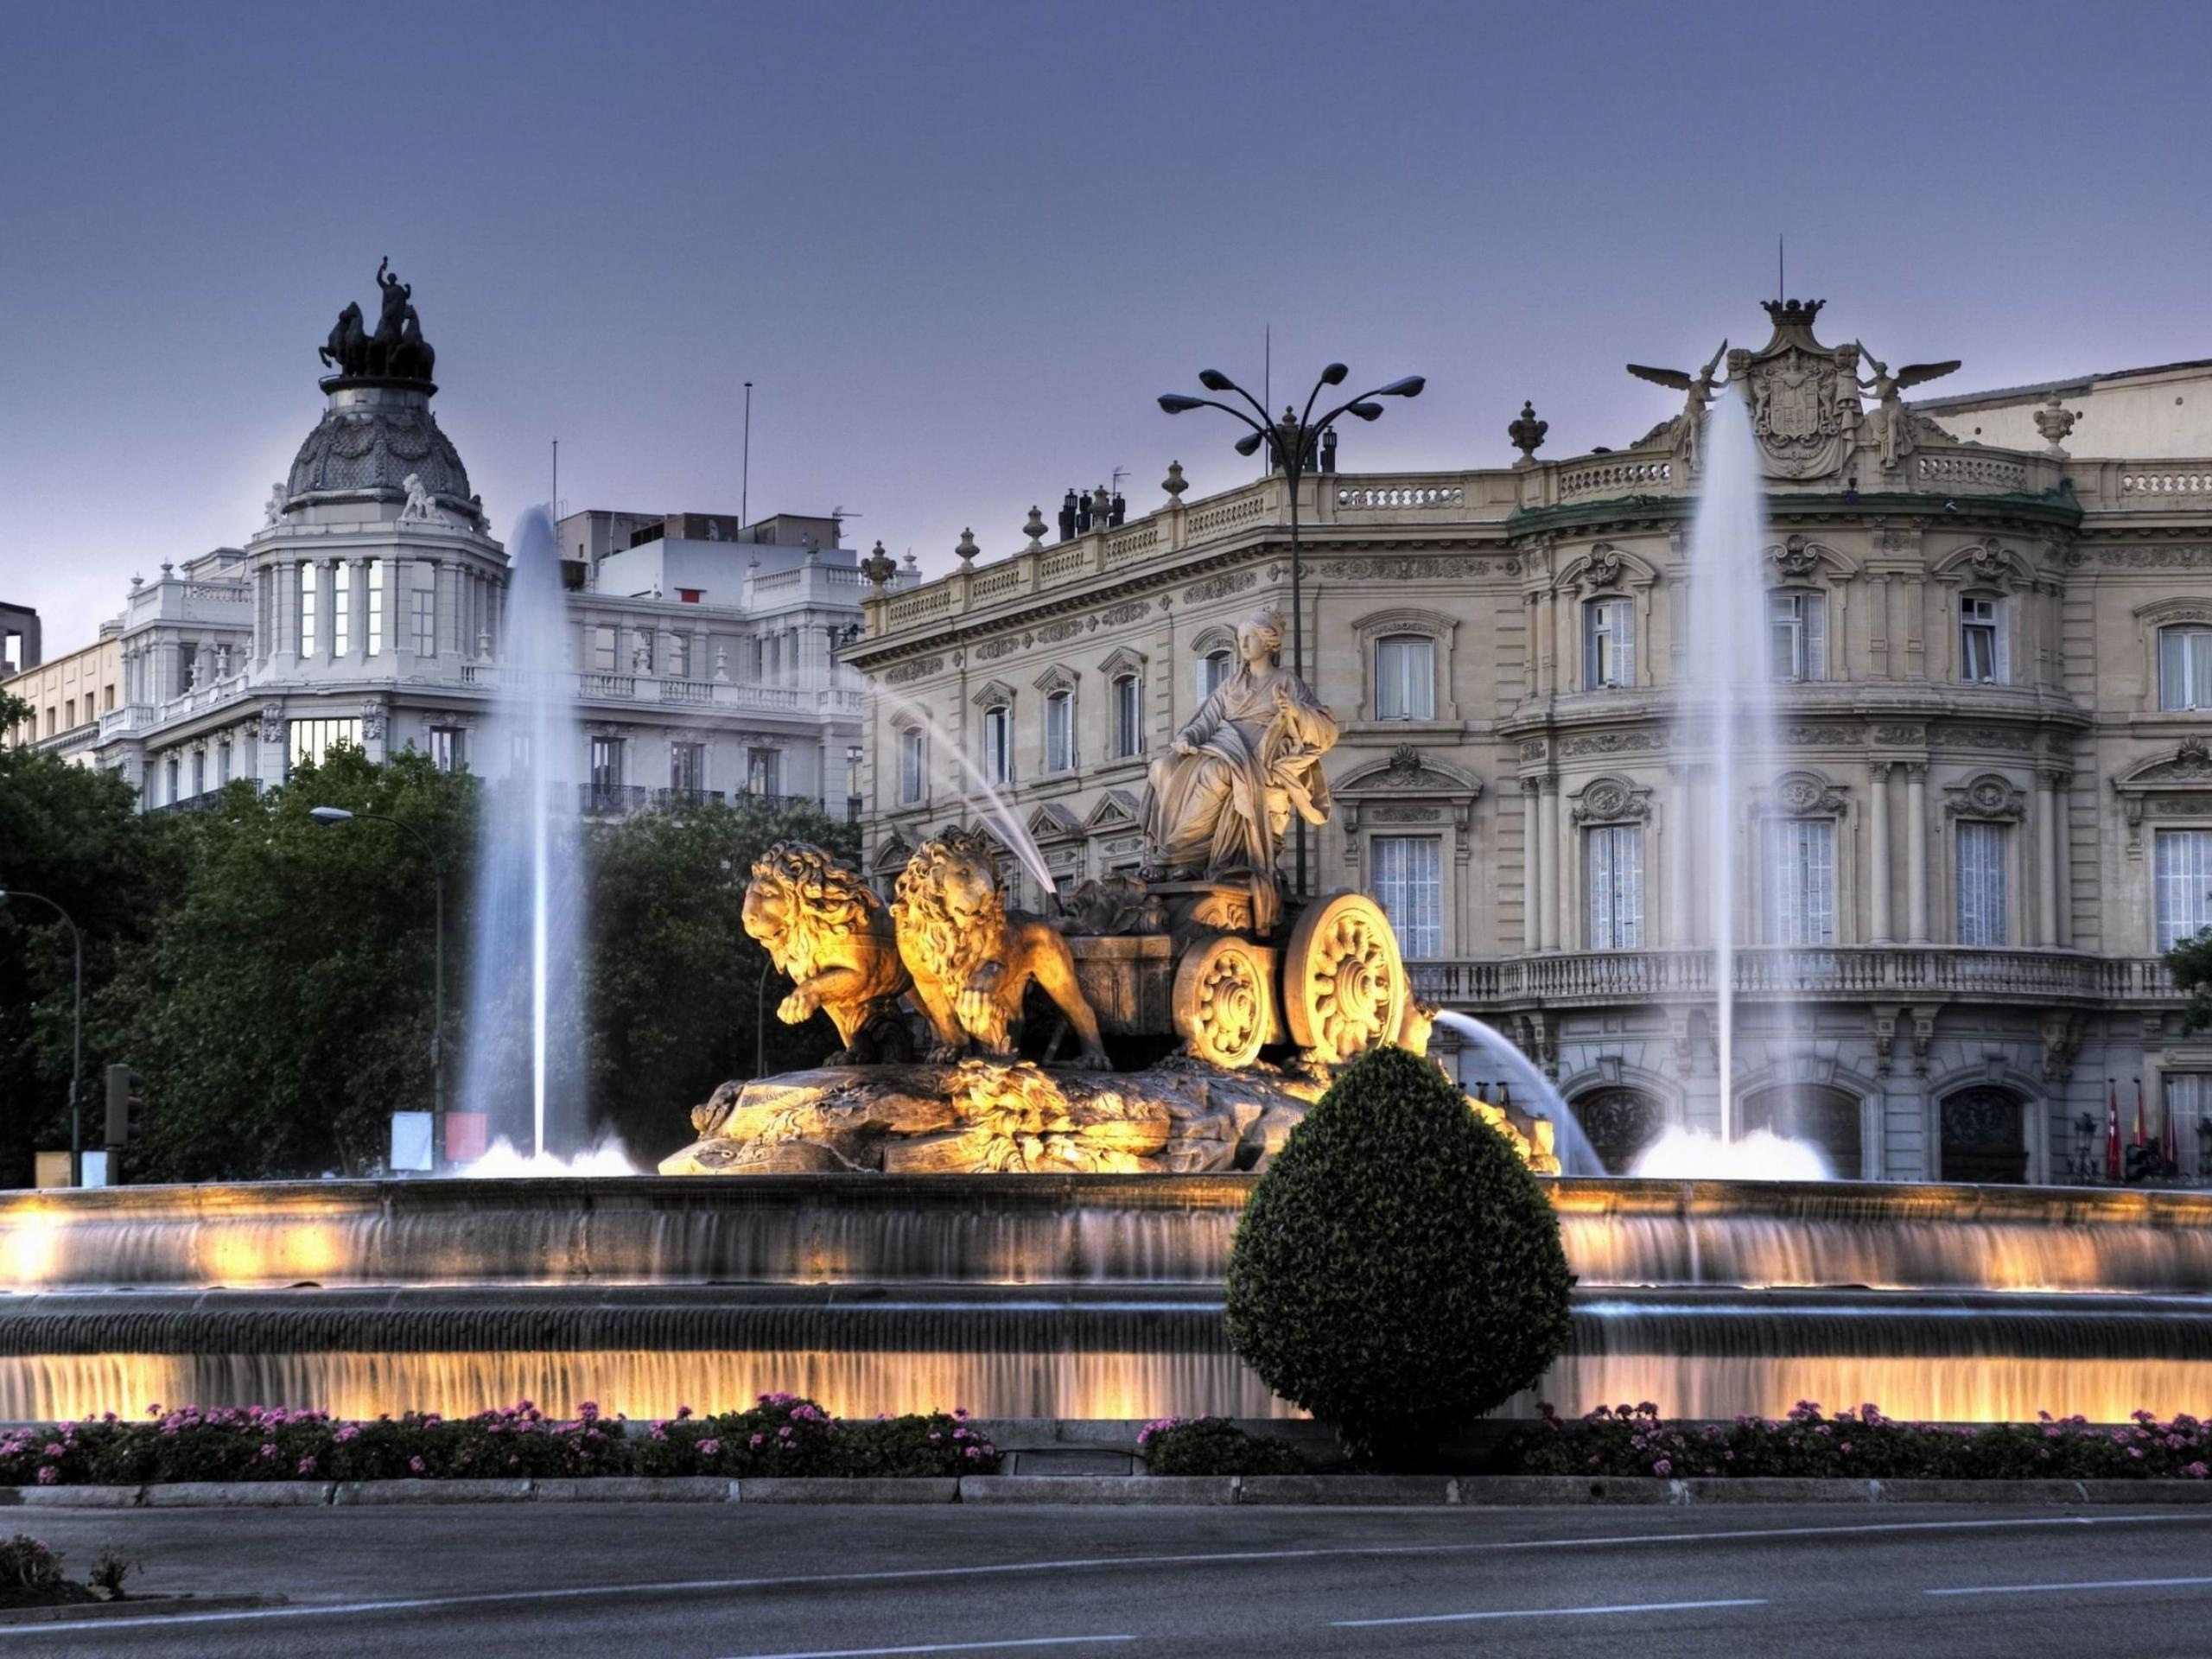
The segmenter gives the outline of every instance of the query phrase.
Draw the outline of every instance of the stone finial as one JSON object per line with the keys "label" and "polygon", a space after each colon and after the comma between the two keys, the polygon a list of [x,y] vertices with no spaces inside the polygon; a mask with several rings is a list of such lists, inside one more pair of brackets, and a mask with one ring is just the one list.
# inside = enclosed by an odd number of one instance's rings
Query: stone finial
{"label": "stone finial", "polygon": [[1039,507],[1033,504],[1020,532],[1028,538],[1027,550],[1033,553],[1043,551],[1043,538],[1048,528]]}
{"label": "stone finial", "polygon": [[1188,487],[1179,461],[1171,461],[1167,475],[1161,484],[1161,487],[1170,499],[1171,504],[1179,505],[1179,499]]}
{"label": "stone finial", "polygon": [[861,572],[871,583],[880,588],[888,583],[897,571],[897,563],[887,553],[880,539],[875,542],[871,554],[860,566]]}
{"label": "stone finial", "polygon": [[1105,525],[1111,512],[1111,496],[1107,486],[1103,484],[1096,486],[1092,495],[1091,501],[1093,526],[1103,529]]}
{"label": "stone finial", "polygon": [[1534,464],[1535,453],[1543,442],[1549,423],[1536,417],[1532,400],[1525,400],[1520,415],[1507,429],[1509,439],[1521,452],[1520,466]]}
{"label": "stone finial", "polygon": [[955,550],[963,570],[969,569],[980,550],[974,537],[972,528],[964,528]]}
{"label": "stone finial", "polygon": [[904,556],[904,565],[906,570],[918,572],[918,557],[910,550]]}
{"label": "stone finial", "polygon": [[130,579],[130,588],[135,592],[143,586],[143,579],[142,575],[135,573]]}
{"label": "stone finial", "polygon": [[171,579],[174,572],[174,565],[172,562],[164,559],[160,567],[162,574],[162,578],[165,582]]}
{"label": "stone finial", "polygon": [[2054,458],[2066,459],[2069,453],[2063,447],[2064,439],[2068,436],[2080,418],[2080,412],[2066,410],[2055,391],[2044,404],[2034,412],[2034,422],[2038,430],[2047,442],[2047,454]]}

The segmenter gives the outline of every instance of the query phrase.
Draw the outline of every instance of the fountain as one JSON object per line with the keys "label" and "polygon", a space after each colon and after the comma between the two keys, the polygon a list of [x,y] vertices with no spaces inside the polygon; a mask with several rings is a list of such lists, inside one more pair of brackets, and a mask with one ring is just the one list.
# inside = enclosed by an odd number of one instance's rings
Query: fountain
{"label": "fountain", "polygon": [[509,543],[511,571],[503,619],[501,693],[486,733],[490,753],[507,775],[488,786],[477,848],[473,949],[460,1103],[513,1142],[527,1130],[529,1155],[541,1158],[583,1129],[584,1071],[581,1046],[582,925],[585,899],[575,789],[582,744],[568,653],[569,620],[552,520],[543,509],[525,512]]}
{"label": "fountain", "polygon": [[[1571,1176],[1596,1176],[1606,1173],[1578,1120],[1555,1087],[1516,1046],[1487,1022],[1455,1010],[1439,1010],[1434,1020],[1460,1035],[1484,1057],[1482,1064],[1488,1081],[1497,1084],[1501,1103],[1515,1103],[1550,1122],[1561,1173]],[[1511,1102],[1510,1090],[1522,1090],[1520,1102]]]}

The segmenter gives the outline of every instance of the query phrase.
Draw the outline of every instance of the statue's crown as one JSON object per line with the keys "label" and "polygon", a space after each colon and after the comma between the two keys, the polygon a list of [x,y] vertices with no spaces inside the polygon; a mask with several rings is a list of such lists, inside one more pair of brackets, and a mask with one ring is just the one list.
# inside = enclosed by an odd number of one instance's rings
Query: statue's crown
{"label": "statue's crown", "polygon": [[1793,301],[1765,301],[1761,303],[1777,328],[1794,326],[1808,329],[1825,303],[1825,300]]}

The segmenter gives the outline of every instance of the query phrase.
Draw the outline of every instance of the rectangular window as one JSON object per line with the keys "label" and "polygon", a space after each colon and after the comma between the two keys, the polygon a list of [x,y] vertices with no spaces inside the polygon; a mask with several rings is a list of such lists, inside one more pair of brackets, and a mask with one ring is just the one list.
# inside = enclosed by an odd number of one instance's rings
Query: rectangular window
{"label": "rectangular window", "polygon": [[434,766],[439,772],[451,772],[461,770],[467,763],[467,734],[464,728],[437,727],[429,730],[429,753]]}
{"label": "rectangular window", "polygon": [[192,792],[195,798],[206,791],[206,765],[207,756],[205,749],[194,749],[191,758],[192,777]]}
{"label": "rectangular window", "polygon": [[781,753],[779,749],[754,747],[747,750],[747,789],[752,793],[763,796],[781,796]]}
{"label": "rectangular window", "polygon": [[1834,826],[1832,821],[1774,818],[1764,822],[1763,938],[1767,944],[1827,945],[1835,942]]}
{"label": "rectangular window", "polygon": [[2158,830],[2155,836],[2155,874],[2156,948],[2162,952],[2212,925],[2212,830]]}
{"label": "rectangular window", "polygon": [[591,740],[590,761],[590,780],[594,791],[613,790],[623,783],[623,760],[624,740],[618,738],[595,737]]}
{"label": "rectangular window", "polygon": [[1592,601],[1585,607],[1585,690],[1593,690],[1630,686],[1635,682],[1633,601],[1624,597]]}
{"label": "rectangular window", "polygon": [[1637,950],[1643,947],[1642,828],[1634,825],[1594,826],[1586,834],[1585,867],[1588,921],[1588,948],[1599,950]]}
{"label": "rectangular window", "polygon": [[680,588],[677,589],[679,602],[690,604],[702,603],[703,598],[703,590],[696,588]]}
{"label": "rectangular window", "polygon": [[1961,601],[1961,654],[1962,679],[1970,683],[2008,683],[2010,679],[2007,646],[2001,599],[1993,596],[1968,595]]}
{"label": "rectangular window", "polygon": [[2189,627],[2166,627],[2158,631],[2160,709],[2166,710],[2186,710],[2212,707],[2212,629]]}
{"label": "rectangular window", "polygon": [[1224,649],[1213,652],[1202,659],[1198,665],[1198,690],[1201,702],[1211,695],[1227,679],[1233,670],[1234,658],[1230,651]]}
{"label": "rectangular window", "polygon": [[617,665],[617,630],[613,626],[601,625],[592,629],[592,670],[600,672],[613,672]]}
{"label": "rectangular window", "polygon": [[1433,958],[1441,955],[1441,838],[1438,836],[1377,836],[1371,842],[1371,868],[1375,898],[1383,907],[1397,936],[1402,953],[1407,958]]}
{"label": "rectangular window", "polygon": [[899,731],[899,798],[902,804],[918,804],[925,798],[925,736],[920,728],[906,727]]}
{"label": "rectangular window", "polygon": [[194,668],[198,658],[198,645],[187,640],[178,644],[176,660],[176,681],[172,695],[183,696],[193,689]]}
{"label": "rectangular window", "polygon": [[985,710],[983,723],[985,772],[988,781],[994,785],[1004,785],[1011,782],[1011,709],[1004,705],[997,705]]}
{"label": "rectangular window", "polygon": [[352,616],[350,569],[341,563],[334,569],[331,600],[332,632],[332,652],[334,657],[345,657],[351,649]]}
{"label": "rectangular window", "polygon": [[691,677],[692,641],[689,633],[677,633],[671,636],[669,670],[670,677],[678,679],[686,679]]}
{"label": "rectangular window", "polygon": [[1825,596],[1810,593],[1776,592],[1769,595],[1770,642],[1770,674],[1773,679],[1790,681],[1818,681],[1825,678]]}
{"label": "rectangular window", "polygon": [[299,567],[298,635],[298,654],[303,658],[315,652],[318,632],[319,569],[312,563],[303,563]]}
{"label": "rectangular window", "polygon": [[1118,759],[1139,755],[1143,748],[1140,680],[1135,675],[1123,675],[1114,681],[1115,753]]}
{"label": "rectangular window", "polygon": [[2212,1173],[2212,1149],[2200,1135],[2199,1126],[2212,1118],[2212,1073],[2167,1073],[2163,1080],[2164,1119],[2172,1124],[2177,1161],[2183,1175],[2201,1179]]}
{"label": "rectangular window", "polygon": [[411,590],[410,594],[412,650],[416,656],[435,657],[436,651],[436,596],[434,588],[418,588]]}
{"label": "rectangular window", "polygon": [[1996,823],[1961,821],[1957,835],[1957,942],[1962,945],[1996,947],[2007,944],[2006,826]]}
{"label": "rectangular window", "polygon": [[293,720],[289,722],[289,761],[293,766],[309,760],[320,764],[333,748],[342,743],[358,748],[363,747],[361,718],[356,717]]}
{"label": "rectangular window", "polygon": [[77,723],[76,706],[76,699],[72,697],[65,700],[65,723],[64,729],[73,729]]}
{"label": "rectangular window", "polygon": [[1071,770],[1075,764],[1072,693],[1064,690],[1049,694],[1046,707],[1046,771],[1052,773]]}
{"label": "rectangular window", "polygon": [[117,685],[113,683],[109,683],[104,686],[102,707],[104,712],[113,711],[117,705]]}
{"label": "rectangular window", "polygon": [[682,793],[696,794],[705,788],[707,745],[700,742],[672,742],[671,747],[671,766],[670,782],[671,789]]}
{"label": "rectangular window", "polygon": [[365,655],[372,658],[382,654],[384,641],[384,626],[385,565],[382,561],[372,560],[367,568],[367,615],[365,620]]}
{"label": "rectangular window", "polygon": [[510,761],[512,776],[527,776],[534,768],[534,734],[529,732],[511,733]]}
{"label": "rectangular window", "polygon": [[219,743],[217,752],[218,758],[217,781],[219,787],[226,785],[231,780],[232,763],[232,746],[230,741],[225,740]]}
{"label": "rectangular window", "polygon": [[1375,648],[1376,718],[1426,721],[1434,719],[1433,641],[1424,637],[1395,636],[1379,640]]}

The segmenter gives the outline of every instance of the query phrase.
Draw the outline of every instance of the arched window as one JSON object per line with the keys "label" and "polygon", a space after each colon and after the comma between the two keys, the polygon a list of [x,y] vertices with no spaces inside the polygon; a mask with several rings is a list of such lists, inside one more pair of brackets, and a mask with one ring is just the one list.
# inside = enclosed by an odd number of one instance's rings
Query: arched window
{"label": "arched window", "polygon": [[1826,678],[1825,597],[1818,593],[1780,589],[1769,594],[1770,653],[1770,677],[1781,681],[1819,681]]}
{"label": "arched window", "polygon": [[1046,702],[1045,738],[1045,769],[1048,773],[1071,771],[1076,765],[1073,714],[1073,693],[1066,689],[1049,692]]}
{"label": "arched window", "polygon": [[2001,1087],[1986,1085],[1970,1088],[1948,1096],[1940,1103],[1940,1178],[1946,1182],[2023,1185],[2028,1177],[2024,1105],[2018,1095]]}
{"label": "arched window", "polygon": [[1592,600],[1584,604],[1585,690],[1592,690],[1632,686],[1635,683],[1634,601],[1624,596]]}
{"label": "arched window", "polygon": [[2159,690],[2159,707],[2164,710],[2189,710],[2212,708],[2212,627],[2197,625],[2161,627],[2158,632]]}
{"label": "arched window", "polygon": [[1836,1088],[1815,1085],[1785,1085],[1750,1096],[1741,1103],[1739,1128],[1743,1134],[1763,1128],[1783,1138],[1810,1141],[1820,1148],[1836,1179],[1861,1179],[1864,1169],[1860,1104],[1856,1096]]}
{"label": "arched window", "polygon": [[988,708],[983,713],[983,761],[986,778],[992,785],[1004,785],[1011,782],[1011,709],[1001,702]]}
{"label": "arched window", "polygon": [[1114,728],[1114,753],[1118,759],[1140,755],[1143,750],[1141,683],[1137,675],[1130,673],[1116,677],[1111,684]]}
{"label": "arched window", "polygon": [[1235,663],[1234,653],[1228,648],[1220,648],[1209,652],[1199,663],[1199,694],[1201,700],[1211,695],[1233,672]]}
{"label": "arched window", "polygon": [[1969,594],[1961,597],[1961,659],[1962,680],[1969,683],[2002,684],[2010,683],[2009,643],[2001,595]]}
{"label": "arched window", "polygon": [[1666,1109],[1657,1098],[1639,1090],[1616,1087],[1599,1090],[1579,1097],[1569,1108],[1598,1160],[1607,1174],[1628,1174],[1639,1154],[1664,1131],[1667,1122]]}
{"label": "arched window", "polygon": [[1435,718],[1434,641],[1421,635],[1400,634],[1382,637],[1375,645],[1376,717],[1385,720],[1430,721]]}

